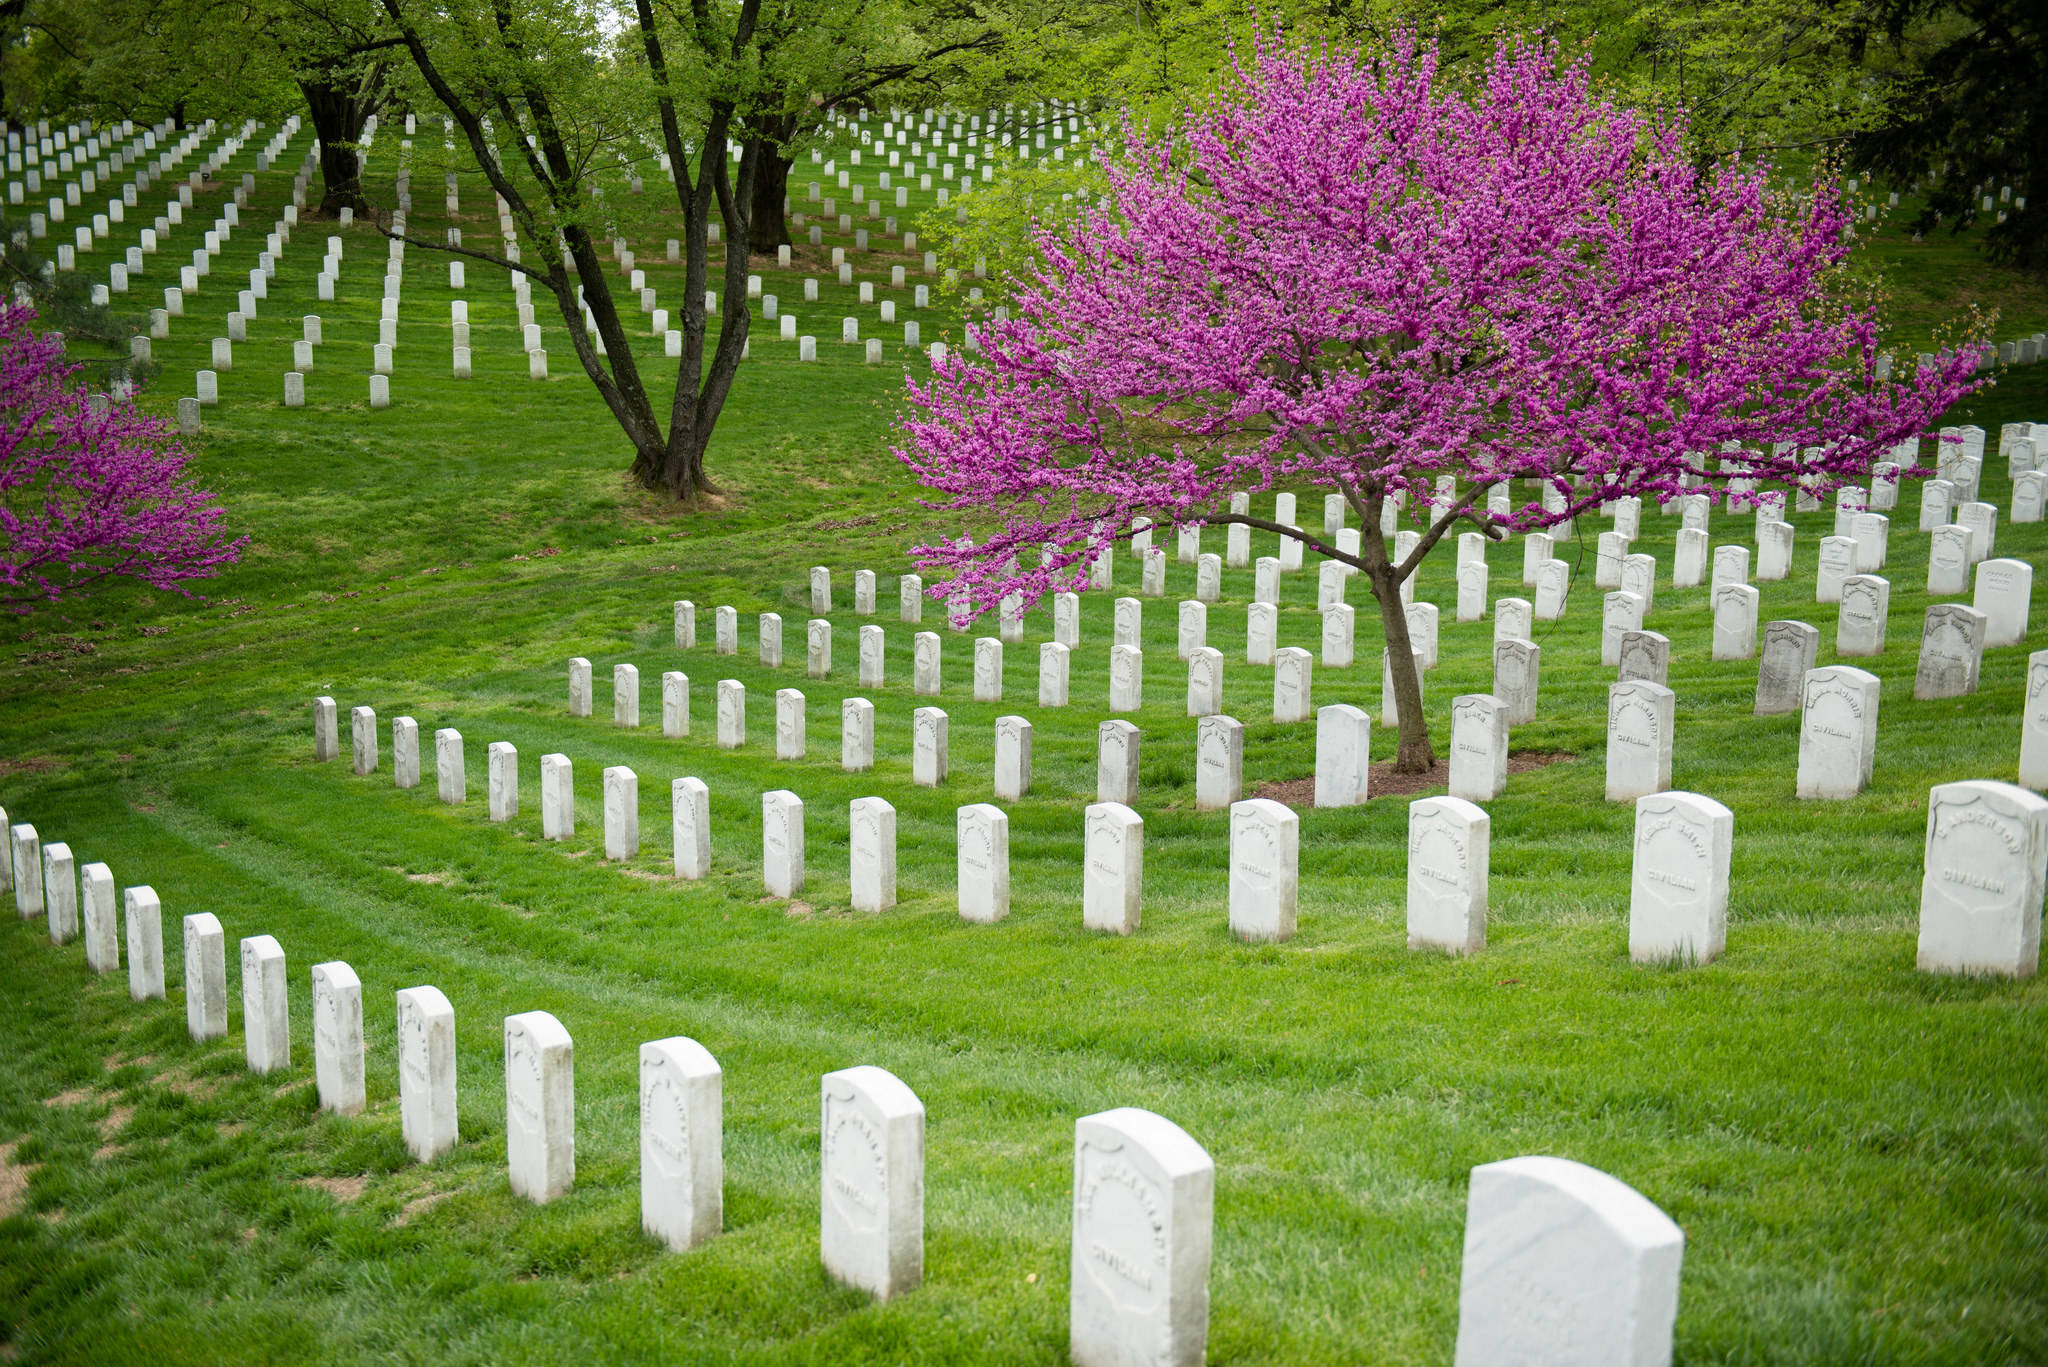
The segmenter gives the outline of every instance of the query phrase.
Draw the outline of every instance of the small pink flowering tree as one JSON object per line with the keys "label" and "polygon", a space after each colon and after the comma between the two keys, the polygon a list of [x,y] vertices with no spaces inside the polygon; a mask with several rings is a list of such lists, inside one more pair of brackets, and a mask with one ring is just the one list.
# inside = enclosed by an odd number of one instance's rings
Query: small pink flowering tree
{"label": "small pink flowering tree", "polygon": [[36,313],[25,306],[0,307],[0,608],[17,613],[79,594],[117,575],[184,594],[187,580],[206,577],[237,558],[246,538],[229,540],[219,527],[222,512],[208,493],[193,486],[186,473],[187,456],[163,422],[138,413],[126,399],[113,399],[74,382],[79,367],[66,363],[60,341],[35,332]]}
{"label": "small pink flowering tree", "polygon": [[[1088,561],[1142,515],[1161,525],[1239,523],[1295,539],[1362,572],[1380,607],[1400,718],[1399,770],[1424,771],[1433,763],[1399,590],[1435,543],[1461,522],[1492,537],[1556,524],[1623,495],[1662,497],[1741,479],[1827,491],[1851,480],[1971,387],[1974,356],[1958,350],[1902,379],[1880,378],[1877,318],[1848,299],[1840,269],[1850,249],[1850,213],[1831,184],[1798,197],[1772,189],[1765,166],[1730,163],[1699,169],[1684,155],[1682,125],[1601,100],[1585,67],[1540,44],[1505,42],[1469,88],[1442,78],[1433,49],[1408,36],[1367,57],[1270,38],[1169,138],[1126,129],[1121,151],[1107,158],[1108,197],[1067,232],[1040,239],[1044,263],[1018,293],[1016,318],[981,328],[981,356],[955,356],[911,384],[899,455],[937,496],[932,505],[970,515],[969,534],[917,549],[922,566],[948,574],[931,590],[980,614],[1013,592],[1028,601],[1085,584]],[[1294,528],[1228,510],[1229,495],[1286,483],[1339,491],[1362,527],[1356,555]],[[1397,498],[1420,540],[1397,559],[1382,532],[1382,506]],[[1511,480],[1535,481],[1544,498],[1507,498]]]}

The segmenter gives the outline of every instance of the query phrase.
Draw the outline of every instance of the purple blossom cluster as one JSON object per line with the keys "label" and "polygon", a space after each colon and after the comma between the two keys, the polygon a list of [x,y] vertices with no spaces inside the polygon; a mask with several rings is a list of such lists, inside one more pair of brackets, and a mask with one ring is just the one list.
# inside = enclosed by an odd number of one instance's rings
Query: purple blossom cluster
{"label": "purple blossom cluster", "polygon": [[0,607],[19,613],[86,592],[106,579],[124,577],[189,596],[185,581],[208,577],[237,560],[247,538],[229,538],[220,527],[223,512],[210,493],[194,486],[187,473],[188,456],[166,423],[138,412],[127,397],[113,397],[75,382],[79,367],[66,362],[60,338],[35,332],[36,312],[19,305],[0,308]]}

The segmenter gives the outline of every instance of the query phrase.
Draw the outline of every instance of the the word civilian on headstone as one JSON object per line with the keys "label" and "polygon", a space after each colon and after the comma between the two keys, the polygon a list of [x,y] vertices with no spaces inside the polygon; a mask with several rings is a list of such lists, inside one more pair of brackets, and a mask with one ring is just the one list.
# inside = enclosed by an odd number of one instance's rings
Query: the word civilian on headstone
{"label": "the word civilian on headstone", "polygon": [[1740,660],[1752,658],[1756,653],[1757,621],[1760,591],[1748,584],[1727,584],[1715,591],[1712,637],[1712,659],[1717,660]]}
{"label": "the word civilian on headstone", "polygon": [[1368,800],[1371,718],[1362,709],[1345,703],[1325,706],[1317,712],[1313,805],[1319,809],[1360,805]]}
{"label": "the word civilian on headstone", "polygon": [[1799,798],[1842,799],[1857,796],[1872,778],[1880,699],[1880,680],[1873,674],[1849,665],[1808,670],[1803,682],[1796,790]]}
{"label": "the word civilian on headstone", "polygon": [[1256,798],[1237,802],[1230,809],[1228,923],[1232,934],[1243,941],[1278,942],[1293,938],[1297,920],[1299,819],[1291,809],[1273,800]]}
{"label": "the word civilian on headstone", "polygon": [[1875,656],[1884,652],[1888,617],[1890,584],[1877,575],[1857,574],[1844,580],[1839,611],[1836,654],[1847,657]]}
{"label": "the word civilian on headstone", "polygon": [[2001,558],[1984,560],[1977,565],[1973,605],[1986,619],[1985,644],[1988,648],[2019,645],[2026,639],[2029,618],[2033,567],[2024,560]]}
{"label": "the word civilian on headstone", "polygon": [[1637,800],[1629,929],[1630,954],[1633,961],[1704,964],[1719,956],[1725,945],[1730,860],[1733,841],[1733,817],[1728,808],[1709,798],[1694,793],[1657,791]]}

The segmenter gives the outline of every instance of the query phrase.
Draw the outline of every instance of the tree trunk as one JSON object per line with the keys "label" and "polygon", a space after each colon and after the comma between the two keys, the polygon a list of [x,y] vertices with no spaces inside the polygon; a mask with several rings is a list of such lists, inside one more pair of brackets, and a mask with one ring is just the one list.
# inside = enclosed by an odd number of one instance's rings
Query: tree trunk
{"label": "tree trunk", "polygon": [[1407,626],[1405,607],[1400,594],[1400,578],[1390,559],[1387,544],[1380,530],[1380,497],[1370,497],[1361,548],[1370,589],[1380,609],[1388,656],[1386,668],[1391,677],[1399,720],[1395,772],[1406,774],[1428,773],[1434,766],[1435,758],[1423,709],[1420,675]]}
{"label": "tree trunk", "polygon": [[310,76],[299,80],[319,142],[320,159],[324,191],[319,211],[332,215],[344,207],[366,213],[369,207],[361,191],[356,144],[374,105],[374,99],[352,81],[333,82]]}
{"label": "tree trunk", "polygon": [[756,254],[773,255],[779,247],[792,244],[785,211],[788,179],[794,161],[773,150],[766,150],[757,167],[751,200],[752,204],[747,234],[751,251]]}

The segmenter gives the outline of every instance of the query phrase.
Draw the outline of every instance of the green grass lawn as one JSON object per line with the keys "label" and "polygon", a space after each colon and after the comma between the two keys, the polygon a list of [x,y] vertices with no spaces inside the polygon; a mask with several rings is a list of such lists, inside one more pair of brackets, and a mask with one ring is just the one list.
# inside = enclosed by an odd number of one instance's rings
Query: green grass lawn
{"label": "green grass lawn", "polygon": [[[1796,717],[1752,718],[1755,664],[1710,662],[1706,592],[1669,587],[1677,518],[1644,516],[1679,706],[1674,784],[1726,802],[1736,822],[1727,956],[1695,971],[1632,966],[1625,945],[1633,809],[1603,801],[1605,698],[1590,521],[1559,552],[1582,571],[1567,618],[1544,626],[1542,703],[1512,748],[1576,756],[1512,779],[1493,816],[1489,946],[1464,961],[1404,948],[1406,799],[1301,814],[1301,934],[1284,946],[1242,946],[1225,929],[1227,815],[1198,812],[1173,605],[1193,592],[1191,565],[1145,606],[1144,923],[1128,940],[1080,931],[1081,808],[1093,799],[1095,725],[1106,714],[1110,595],[1086,594],[1070,708],[1035,706],[1042,607],[1006,655],[1005,704],[971,702],[972,635],[943,632],[952,775],[938,791],[910,786],[910,633],[894,611],[908,546],[944,528],[887,454],[903,346],[874,368],[837,341],[839,315],[876,316],[835,282],[806,307],[800,278],[832,278],[811,248],[767,283],[821,340],[815,365],[760,326],[711,459],[717,506],[677,515],[625,484],[622,443],[581,376],[528,381],[508,287],[470,269],[475,379],[448,379],[446,265],[410,250],[391,410],[366,406],[383,245],[350,229],[339,302],[311,302],[325,223],[301,227],[199,442],[199,467],[252,545],[202,602],[127,592],[26,619],[0,665],[0,803],[163,901],[170,1001],[142,1004],[24,921],[0,943],[0,1360],[51,1362],[1064,1362],[1073,1120],[1124,1104],[1160,1111],[1204,1144],[1217,1163],[1212,1362],[1449,1362],[1469,1168],[1522,1153],[1575,1157],[1633,1184],[1687,1231],[1677,1353],[1682,1363],[2021,1363],[2048,1360],[2042,1269],[2048,1265],[2048,987],[1918,975],[1914,944],[1927,788],[1950,779],[2014,777],[2027,646],[1989,651],[1976,696],[1926,704],[1911,699],[1928,549],[1909,488],[1892,523],[1890,648],[1871,667],[1885,684],[1874,784],[1853,802],[1795,802]],[[818,1075],[863,1062],[896,1072],[927,1106],[926,1285],[884,1306],[834,1285],[818,1267]],[[726,1233],[697,1251],[671,1255],[638,1231],[637,1046],[676,1033],[701,1040],[725,1068]],[[183,1027],[179,919],[203,909],[239,937],[275,934],[290,958],[295,1066],[284,1079],[244,1073],[236,972],[228,1039],[194,1047]],[[513,1199],[505,1176],[502,1017],[548,1009],[576,1038],[577,1187],[546,1209]],[[393,991],[439,985],[456,1007],[462,1145],[430,1166],[412,1164],[398,1135]],[[956,917],[954,810],[989,799],[994,718],[1016,711],[1036,727],[1036,787],[1010,810],[1013,914],[995,927]],[[1271,724],[1271,676],[1242,662],[1250,572],[1228,571],[1208,636],[1226,655],[1226,709],[1246,723],[1246,789],[1311,773],[1314,728]],[[370,1109],[353,1120],[320,1115],[312,1087],[309,968],[344,959],[363,977]],[[165,372],[146,402],[165,412],[188,387],[307,145],[303,133],[261,186],[209,288],[155,348]],[[1447,744],[1450,698],[1490,687],[1492,623],[1457,626],[1448,552],[1417,590],[1443,609],[1442,662],[1424,683],[1434,740]],[[849,911],[846,804],[875,793],[897,806],[900,906],[878,917]],[[763,896],[759,794],[786,786],[807,802],[809,884],[800,903]],[[667,788],[683,774],[710,785],[715,873],[696,885],[670,877]],[[1812,621],[1833,661],[1834,610],[1811,601],[1824,514],[1798,515],[1794,577],[1763,586],[1763,617]],[[642,855],[624,867],[603,861],[599,771],[616,763],[640,774]],[[1315,698],[1380,710],[1378,619],[1359,585],[1359,667],[1316,673]],[[576,762],[578,835],[563,845],[539,839],[538,757],[555,750]],[[858,689],[851,577],[878,572],[889,682]],[[2014,371],[1954,415],[1984,425],[2048,415],[2048,372]],[[803,678],[808,566],[835,569],[834,676]],[[522,813],[503,826],[484,819],[485,745],[519,746]],[[839,771],[838,703],[856,693],[876,703],[876,770]],[[329,320],[304,411],[280,404],[301,313]],[[431,733],[449,725],[466,736],[470,801],[435,800]],[[773,760],[773,691],[807,693],[810,758]],[[750,690],[750,745],[713,747],[714,683],[730,676]],[[669,308],[677,294],[651,192],[628,231]],[[418,718],[428,778],[412,792],[391,785],[388,724]],[[374,705],[385,729],[379,774],[348,772],[350,706]],[[1287,579],[1280,643],[1318,643],[1313,571]],[[694,735],[661,737],[659,674],[692,676]],[[1900,266],[1939,295],[1972,259],[1946,240]],[[609,725],[611,666],[640,666],[644,726]],[[344,759],[313,762],[310,699],[341,704]],[[598,720],[568,716],[565,660],[594,661]],[[1998,553],[2048,564],[2048,526],[1999,527]],[[788,665],[757,664],[753,614],[784,615]],[[1492,598],[1521,595],[1519,544],[1494,549]],[[741,610],[741,655],[711,653],[711,608]],[[699,649],[673,648],[670,602],[699,604]],[[445,226],[431,177],[416,173],[415,232]],[[956,295],[923,314],[926,341],[960,334]],[[189,252],[213,214],[192,211],[159,260]],[[1713,540],[1752,544],[1750,517],[1716,515]],[[496,231],[472,176],[464,226]],[[2003,506],[2005,465],[1990,457],[1984,487]],[[387,195],[396,133],[370,168]]]}

